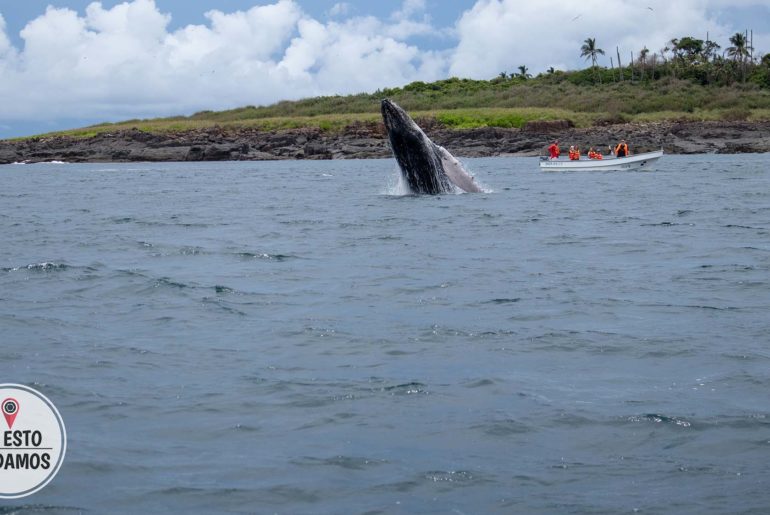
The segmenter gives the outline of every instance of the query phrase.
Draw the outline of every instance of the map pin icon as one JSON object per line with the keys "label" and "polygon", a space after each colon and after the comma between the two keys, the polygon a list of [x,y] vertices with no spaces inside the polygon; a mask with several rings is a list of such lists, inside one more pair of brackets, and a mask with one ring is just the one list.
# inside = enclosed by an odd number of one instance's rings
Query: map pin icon
{"label": "map pin icon", "polygon": [[7,398],[2,401],[2,411],[8,426],[10,430],[13,425],[19,410],[19,405],[18,401],[12,398]]}

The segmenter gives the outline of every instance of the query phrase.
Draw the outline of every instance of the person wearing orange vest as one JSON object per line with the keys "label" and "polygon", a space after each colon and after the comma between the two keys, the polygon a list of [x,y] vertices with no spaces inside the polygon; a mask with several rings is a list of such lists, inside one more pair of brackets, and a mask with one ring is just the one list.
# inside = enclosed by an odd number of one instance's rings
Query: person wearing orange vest
{"label": "person wearing orange vest", "polygon": [[559,141],[555,140],[548,148],[550,159],[558,159],[558,158],[560,154],[560,150],[558,145]]}
{"label": "person wearing orange vest", "polygon": [[588,153],[588,158],[590,159],[594,159],[601,160],[603,157],[601,153],[597,151],[596,151],[591,147]]}
{"label": "person wearing orange vest", "polygon": [[630,153],[628,147],[628,146],[623,138],[620,142],[615,148],[615,153],[616,157],[620,158],[621,157],[626,157],[631,154]]}
{"label": "person wearing orange vest", "polygon": [[569,159],[572,160],[579,160],[580,158],[580,153],[578,148],[574,146],[570,146],[569,153]]}

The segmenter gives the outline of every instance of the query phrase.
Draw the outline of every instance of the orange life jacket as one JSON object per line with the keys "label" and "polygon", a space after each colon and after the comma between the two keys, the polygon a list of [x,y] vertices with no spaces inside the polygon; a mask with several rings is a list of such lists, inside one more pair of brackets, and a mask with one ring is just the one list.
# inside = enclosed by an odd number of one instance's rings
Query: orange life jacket
{"label": "orange life jacket", "polygon": [[628,156],[629,152],[628,151],[628,145],[625,143],[620,143],[616,146],[615,151],[615,155],[618,157],[623,157]]}
{"label": "orange life jacket", "polygon": [[551,158],[554,159],[559,157],[560,151],[558,145],[554,144],[552,144],[548,149]]}

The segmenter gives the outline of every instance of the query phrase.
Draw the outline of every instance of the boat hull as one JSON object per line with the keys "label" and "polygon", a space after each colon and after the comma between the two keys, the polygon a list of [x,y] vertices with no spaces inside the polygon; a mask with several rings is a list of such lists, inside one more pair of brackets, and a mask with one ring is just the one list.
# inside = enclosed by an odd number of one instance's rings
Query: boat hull
{"label": "boat hull", "polygon": [[576,161],[565,159],[551,160],[547,158],[541,158],[540,163],[540,169],[544,171],[618,171],[641,170],[651,169],[656,162],[663,156],[663,150],[659,151],[637,154],[621,158],[610,157],[600,160],[583,159]]}

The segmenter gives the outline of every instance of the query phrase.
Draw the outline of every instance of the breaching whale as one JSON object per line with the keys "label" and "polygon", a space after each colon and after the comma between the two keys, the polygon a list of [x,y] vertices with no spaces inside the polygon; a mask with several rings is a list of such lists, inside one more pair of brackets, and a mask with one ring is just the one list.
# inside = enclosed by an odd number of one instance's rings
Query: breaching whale
{"label": "breaching whale", "polygon": [[412,192],[418,194],[432,194],[451,193],[460,190],[468,192],[481,192],[482,190],[464,169],[458,160],[444,148],[432,142],[408,114],[400,106],[385,98],[380,104],[384,123],[387,130],[392,150],[403,176]]}

